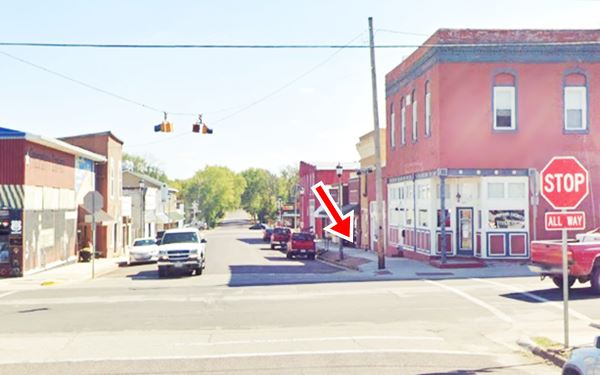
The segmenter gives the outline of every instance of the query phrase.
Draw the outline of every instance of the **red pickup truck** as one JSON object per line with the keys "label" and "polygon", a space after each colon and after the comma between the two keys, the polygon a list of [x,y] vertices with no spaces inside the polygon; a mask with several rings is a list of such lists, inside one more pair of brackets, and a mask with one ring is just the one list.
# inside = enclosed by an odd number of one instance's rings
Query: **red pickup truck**
{"label": "red pickup truck", "polygon": [[277,227],[273,229],[270,241],[270,248],[275,250],[275,246],[280,246],[281,250],[286,249],[288,241],[290,240],[291,232],[290,228],[281,227]]}
{"label": "red pickup truck", "polygon": [[299,232],[301,233],[293,233],[289,245],[287,246],[286,257],[289,259],[302,255],[304,255],[309,259],[314,260],[316,256],[316,247],[314,237],[312,233]]}
{"label": "red pickup truck", "polygon": [[[600,294],[600,234],[597,229],[588,233],[578,234],[574,240],[569,240],[567,244],[567,249],[569,268],[569,276],[568,283],[569,287],[573,285],[577,279],[581,284],[590,281],[594,292]],[[532,271],[537,273],[543,277],[550,277],[556,286],[562,288],[562,240],[544,240],[531,242],[531,262],[529,267]]]}

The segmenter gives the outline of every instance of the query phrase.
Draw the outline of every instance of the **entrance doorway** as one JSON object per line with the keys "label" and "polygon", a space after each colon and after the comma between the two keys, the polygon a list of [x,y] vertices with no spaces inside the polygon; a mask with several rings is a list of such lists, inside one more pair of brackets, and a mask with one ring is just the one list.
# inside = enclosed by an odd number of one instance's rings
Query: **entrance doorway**
{"label": "entrance doorway", "polygon": [[473,244],[474,240],[473,225],[473,207],[462,207],[457,209],[457,223],[458,227],[457,234],[457,245],[458,255],[469,256],[474,256],[474,248]]}

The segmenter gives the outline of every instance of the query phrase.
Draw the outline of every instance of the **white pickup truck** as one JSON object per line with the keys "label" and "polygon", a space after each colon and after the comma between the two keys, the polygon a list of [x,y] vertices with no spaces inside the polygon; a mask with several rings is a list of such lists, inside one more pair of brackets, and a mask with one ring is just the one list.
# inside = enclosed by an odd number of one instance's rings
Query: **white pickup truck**
{"label": "white pickup truck", "polygon": [[158,269],[159,277],[164,277],[169,275],[172,271],[179,270],[192,274],[201,275],[205,265],[205,247],[206,241],[198,230],[194,228],[184,228],[180,229],[172,229],[165,231],[161,240],[158,257]]}

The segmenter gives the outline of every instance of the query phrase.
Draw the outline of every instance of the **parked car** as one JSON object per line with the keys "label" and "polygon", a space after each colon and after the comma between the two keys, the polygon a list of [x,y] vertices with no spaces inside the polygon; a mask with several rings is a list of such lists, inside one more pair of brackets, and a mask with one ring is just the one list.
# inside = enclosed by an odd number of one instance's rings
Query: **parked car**
{"label": "parked car", "polygon": [[157,261],[158,257],[158,247],[155,239],[151,238],[138,238],[133,241],[133,246],[130,248],[129,253],[128,264],[131,264],[145,262]]}
{"label": "parked car", "polygon": [[194,228],[184,228],[180,229],[172,229],[165,231],[159,248],[158,267],[159,277],[167,276],[171,272],[175,270],[187,271],[190,275],[195,272],[196,275],[200,275],[205,267],[205,247],[206,241],[198,230]]}
{"label": "parked car", "polygon": [[301,232],[296,233],[292,233],[291,238],[286,250],[286,257],[289,259],[299,256],[305,256],[309,259],[314,260],[316,256],[316,247],[314,237],[311,233]]}
{"label": "parked car", "polygon": [[568,361],[563,365],[562,375],[577,375],[600,374],[600,336],[595,338],[594,347],[586,347],[573,350]]}
{"label": "parked car", "polygon": [[[576,240],[569,240],[567,246],[567,250],[569,266],[569,275],[568,284],[570,288],[577,280],[581,283],[591,282],[591,286],[595,293],[600,294],[600,234],[597,229],[590,232],[576,235]],[[543,240],[531,242],[531,261],[529,265],[530,270],[539,274],[543,278],[549,276],[557,287],[562,288],[562,245],[561,240]]]}
{"label": "parked car", "polygon": [[270,238],[270,245],[271,249],[275,249],[276,246],[278,246],[283,250],[287,248],[287,243],[289,242],[291,234],[291,229],[284,227],[277,227],[273,229],[273,232]]}
{"label": "parked car", "polygon": [[263,241],[266,242],[270,242],[272,234],[273,234],[273,228],[268,227],[264,229],[263,234]]}
{"label": "parked car", "polygon": [[248,228],[251,230],[263,230],[267,228],[267,225],[263,223],[256,223]]}

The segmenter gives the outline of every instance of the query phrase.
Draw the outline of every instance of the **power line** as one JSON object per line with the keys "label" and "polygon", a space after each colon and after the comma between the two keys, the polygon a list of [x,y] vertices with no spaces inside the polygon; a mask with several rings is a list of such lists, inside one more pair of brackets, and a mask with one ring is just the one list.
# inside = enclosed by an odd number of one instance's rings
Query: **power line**
{"label": "power line", "polygon": [[165,113],[172,115],[197,116],[197,113],[172,112],[163,110],[123,96],[98,87],[50,69],[43,66],[2,51],[0,51],[0,54],[14,60],[30,66],[45,72],[77,84],[92,90],[112,97],[128,103],[136,105],[149,110],[161,113]]}
{"label": "power line", "polygon": [[[0,42],[0,46],[17,47],[36,47],[59,48],[94,48],[117,49],[368,49],[369,45],[306,44],[193,44],[103,44],[81,43],[49,43],[27,42]],[[600,40],[592,40],[588,41],[522,42],[500,42],[478,43],[441,43],[419,44],[398,44],[376,45],[373,48],[386,49],[409,48],[429,47],[430,48],[454,48],[477,47],[526,47],[545,46],[596,45],[600,44]],[[380,30],[390,31],[385,28]]]}
{"label": "power line", "polygon": [[[210,123],[213,124],[217,124],[227,120],[243,112],[268,99],[274,96],[308,75],[329,62],[347,46],[365,34],[367,32],[363,31],[347,42],[345,46],[342,47],[317,64],[293,79],[262,97],[244,106],[230,114]],[[127,147],[140,147],[165,142],[191,134],[191,132],[187,132],[185,133],[176,135],[172,137],[162,139],[146,143],[133,145]]]}

